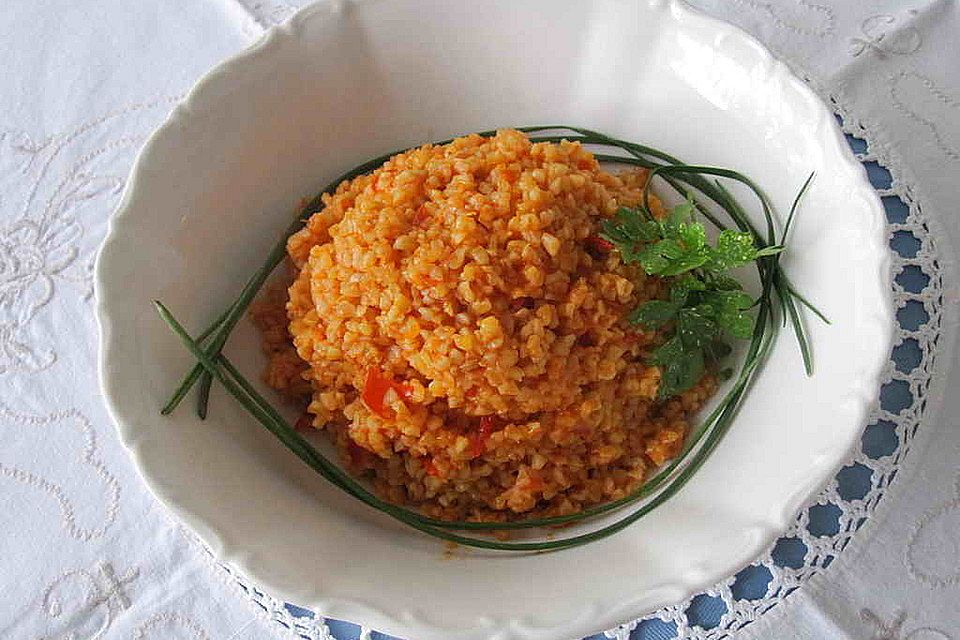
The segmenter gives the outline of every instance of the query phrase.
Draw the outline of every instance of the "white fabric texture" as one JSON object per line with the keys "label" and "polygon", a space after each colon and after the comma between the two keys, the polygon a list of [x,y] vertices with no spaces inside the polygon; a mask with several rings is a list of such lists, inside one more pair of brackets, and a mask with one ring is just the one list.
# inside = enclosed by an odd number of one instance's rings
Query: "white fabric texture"
{"label": "white fabric texture", "polygon": [[[158,0],[89,2],[8,0],[0,16],[0,234],[0,595],[0,637],[15,639],[193,639],[330,638],[322,619],[295,618],[279,603],[221,565],[149,495],[119,442],[98,391],[91,265],[137,149],[191,84],[213,64],[243,48],[304,3],[269,0]],[[900,337],[919,340],[923,359],[911,373],[888,372],[909,387],[914,401],[896,413],[878,406],[874,417],[896,424],[898,450],[876,462],[851,451],[851,460],[871,469],[869,491],[859,500],[842,500],[832,484],[816,501],[841,505],[841,531],[831,536],[802,535],[807,517],[801,513],[796,530],[811,549],[802,567],[776,568],[769,553],[757,562],[772,568],[774,578],[763,597],[749,602],[731,598],[732,578],[707,593],[726,602],[729,612],[711,629],[692,624],[684,602],[653,616],[673,622],[681,638],[825,639],[960,640],[960,410],[957,331],[960,326],[960,270],[955,256],[960,239],[960,13],[953,1],[697,0],[692,4],[753,33],[809,82],[844,118],[846,128],[869,143],[865,155],[893,171],[893,184],[883,194],[896,195],[909,205],[909,214],[890,231],[908,231],[921,242],[915,256],[897,260],[894,268],[915,267],[931,280],[920,294],[894,288],[895,303],[921,302],[930,321]],[[607,634],[624,638],[639,631],[635,622]],[[826,569],[817,564],[826,555],[837,557]]]}
{"label": "white fabric texture", "polygon": [[270,618],[285,616],[284,610],[264,611],[149,494],[120,443],[99,392],[96,369],[97,334],[92,301],[92,263],[137,149],[184,92],[211,66],[249,44],[262,30],[242,8],[225,1],[76,2],[72,0],[18,1],[4,2],[0,17],[0,185],[0,595],[0,638],[7,640],[96,640],[107,638],[150,640],[253,640],[299,637]]}

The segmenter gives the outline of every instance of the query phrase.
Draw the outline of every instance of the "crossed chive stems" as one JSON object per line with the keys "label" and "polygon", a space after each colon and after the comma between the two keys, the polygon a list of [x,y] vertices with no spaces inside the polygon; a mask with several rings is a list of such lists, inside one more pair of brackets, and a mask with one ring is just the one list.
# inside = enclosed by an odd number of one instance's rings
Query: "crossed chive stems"
{"label": "crossed chive stems", "polygon": [[[813,373],[812,355],[803,317],[804,308],[828,324],[828,319],[797,291],[779,264],[799,205],[814,176],[810,174],[800,188],[778,236],[773,204],[749,177],[730,169],[686,164],[659,150],[579,127],[550,125],[518,127],[533,143],[569,141],[603,148],[605,152],[593,154],[599,162],[632,165],[650,170],[640,207],[619,209],[615,217],[602,223],[600,237],[619,252],[624,263],[637,263],[646,273],[670,279],[669,299],[645,302],[628,314],[627,321],[649,328],[666,328],[667,340],[651,354],[650,363],[662,367],[660,398],[676,395],[696,383],[709,367],[716,368],[730,350],[727,338],[747,340],[743,362],[736,374],[729,369],[719,371],[732,379],[726,394],[687,439],[678,456],[629,495],[573,514],[506,522],[446,521],[382,500],[321,453],[264,398],[220,351],[269,276],[285,258],[287,238],[323,207],[322,196],[341,184],[378,167],[400,150],[371,159],[334,180],[302,209],[232,304],[200,334],[193,338],[161,301],[153,301],[160,315],[197,361],[181,381],[160,414],[169,415],[199,382],[196,413],[204,419],[214,379],[266,429],[324,479],[376,510],[435,538],[466,546],[500,551],[539,552],[570,548],[605,538],[629,526],[677,493],[700,468],[731,425],[758,371],[762,368],[781,326],[791,325],[808,375]],[[502,532],[573,524],[641,502],[612,523],[589,532],[560,539],[513,541],[463,534],[467,532]],[[650,214],[648,189],[657,176],[684,199],[661,220]],[[755,226],[740,203],[717,178],[724,178],[745,185],[761,204],[764,225]],[[760,295],[753,300],[728,270],[752,264],[760,279]],[[710,245],[701,217],[719,233],[714,244]],[[479,132],[489,138],[497,131]]]}

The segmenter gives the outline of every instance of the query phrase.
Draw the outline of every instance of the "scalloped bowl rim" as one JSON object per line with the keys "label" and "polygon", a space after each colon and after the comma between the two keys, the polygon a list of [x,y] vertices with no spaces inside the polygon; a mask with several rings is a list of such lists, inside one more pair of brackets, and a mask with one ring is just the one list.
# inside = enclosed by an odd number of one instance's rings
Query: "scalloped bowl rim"
{"label": "scalloped bowl rim", "polygon": [[[780,511],[776,522],[770,522],[753,546],[690,579],[671,584],[632,600],[627,593],[621,602],[586,608],[575,620],[565,620],[562,627],[536,627],[519,620],[489,619],[483,628],[465,634],[463,629],[443,629],[403,612],[395,612],[381,605],[300,593],[267,579],[259,579],[258,560],[237,546],[226,531],[213,529],[204,514],[190,510],[167,496],[162,485],[149,475],[140,473],[150,489],[165,506],[201,536],[219,560],[230,564],[279,597],[304,604],[326,615],[331,614],[398,634],[406,633],[431,638],[458,637],[555,638],[585,635],[643,615],[656,608],[679,601],[712,584],[719,577],[730,575],[763,551],[794,521],[795,515],[810,495],[809,488],[792,496]],[[138,415],[131,415],[117,389],[117,379],[110,367],[119,346],[110,311],[112,275],[109,266],[112,250],[123,237],[125,223],[144,174],[151,165],[158,140],[174,133],[181,118],[188,118],[192,109],[215,85],[243,67],[247,61],[268,54],[289,39],[296,39],[304,24],[337,9],[339,1],[317,2],[298,11],[286,24],[273,28],[247,49],[221,63],[204,75],[164,122],[148,139],[135,161],[120,204],[111,222],[96,265],[96,288],[101,347],[98,365],[104,397],[123,441],[142,473],[144,457],[151,455],[139,445]],[[816,103],[817,118],[833,121],[832,115],[811,89],[779,62],[758,41],[736,27],[701,14],[674,0],[664,0],[660,5],[666,6],[672,17],[679,20],[696,20],[711,24],[718,34],[739,39],[757,51],[759,63],[771,67],[769,72],[794,85],[797,93]],[[871,203],[876,220],[885,222],[881,206],[861,164],[852,156],[838,127],[834,123],[830,143],[838,148],[849,170],[859,176],[859,193]],[[884,345],[864,385],[876,395],[894,338],[892,309],[885,308],[879,319],[889,327]],[[833,472],[846,458],[860,436],[860,429],[851,431],[845,444],[810,474],[818,478],[817,488],[830,480]],[[887,286],[889,263],[884,224],[879,224],[871,249],[877,253],[882,285]],[[868,403],[861,403],[859,424],[865,423]]]}

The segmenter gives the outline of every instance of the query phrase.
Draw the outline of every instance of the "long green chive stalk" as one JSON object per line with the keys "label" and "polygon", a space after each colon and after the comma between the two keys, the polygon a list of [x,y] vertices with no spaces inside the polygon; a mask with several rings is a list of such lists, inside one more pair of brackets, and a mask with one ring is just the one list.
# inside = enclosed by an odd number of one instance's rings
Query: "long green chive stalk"
{"label": "long green chive stalk", "polygon": [[[322,197],[342,182],[374,170],[399,151],[374,158],[338,177],[302,209],[260,267],[247,282],[236,300],[209,326],[193,339],[162,303],[156,302],[159,314],[197,360],[160,412],[165,416],[174,410],[199,380],[197,413],[205,418],[211,382],[216,379],[257,421],[311,468],[334,485],[378,511],[434,537],[467,546],[506,551],[550,551],[581,545],[619,532],[677,493],[700,467],[729,428],[755,376],[763,364],[776,336],[778,312],[784,327],[789,318],[808,374],[812,373],[812,356],[800,309],[806,307],[826,322],[826,318],[797,292],[778,263],[802,196],[812,182],[812,175],[802,184],[778,239],[773,205],[761,189],[745,176],[732,170],[686,164],[659,150],[610,137],[588,129],[558,125],[517,128],[529,135],[553,131],[573,131],[576,135],[530,135],[532,142],[578,141],[583,144],[619,149],[628,155],[594,154],[598,161],[639,166],[652,171],[642,196],[645,204],[653,177],[659,177],[683,197],[689,197],[691,189],[720,208],[738,230],[750,234],[763,255],[754,261],[761,284],[761,294],[755,303],[757,315],[743,364],[724,397],[686,441],[679,455],[628,496],[568,515],[505,522],[476,522],[439,520],[380,499],[326,457],[288,423],[221,353],[227,339],[265,282],[285,256],[287,238],[301,228],[308,218],[323,208]],[[503,531],[570,524],[620,509],[645,498],[650,499],[617,521],[585,534],[545,541],[511,542],[465,536],[451,531]],[[731,179],[746,186],[759,200],[765,223],[762,231],[754,225],[741,205],[719,181],[704,177]],[[694,199],[696,210],[718,230],[729,229],[704,202]],[[478,135],[491,137],[496,131],[484,131]]]}

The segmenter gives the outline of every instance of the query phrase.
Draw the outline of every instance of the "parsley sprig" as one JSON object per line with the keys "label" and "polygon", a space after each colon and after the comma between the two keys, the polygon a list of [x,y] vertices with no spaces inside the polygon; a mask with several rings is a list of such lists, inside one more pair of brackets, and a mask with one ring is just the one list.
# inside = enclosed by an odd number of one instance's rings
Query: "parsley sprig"
{"label": "parsley sprig", "polygon": [[628,315],[629,322],[651,330],[670,325],[669,338],[651,354],[649,362],[662,368],[662,377],[657,396],[664,398],[676,395],[692,387],[702,378],[708,364],[717,362],[732,351],[723,338],[749,339],[754,329],[754,318],[747,312],[756,303],[743,289],[741,283],[726,272],[768,256],[775,256],[783,251],[783,246],[757,247],[751,233],[726,229],[720,232],[713,246],[709,243],[705,226],[695,219],[697,208],[690,197],[685,201],[672,208],[664,219],[656,219],[645,206],[619,208],[614,218],[601,223],[601,236],[613,244],[626,264],[639,264],[648,275],[671,278],[668,299],[647,301]]}

